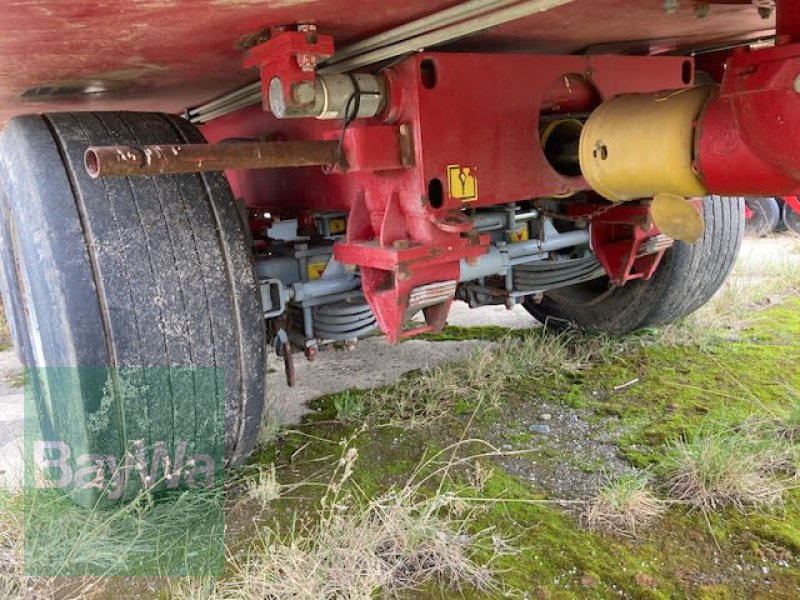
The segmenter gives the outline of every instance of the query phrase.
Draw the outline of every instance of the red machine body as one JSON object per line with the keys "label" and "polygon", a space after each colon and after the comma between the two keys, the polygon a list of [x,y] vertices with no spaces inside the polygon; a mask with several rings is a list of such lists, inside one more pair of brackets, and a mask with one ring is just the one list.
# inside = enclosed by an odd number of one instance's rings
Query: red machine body
{"label": "red machine body", "polygon": [[776,46],[754,50],[739,48],[728,59],[718,98],[708,105],[699,123],[696,150],[696,167],[708,189],[719,194],[795,196],[800,190],[800,55],[800,4],[793,0],[779,0]]}
{"label": "red machine body", "polygon": [[[566,196],[588,187],[582,177],[562,175],[551,166],[540,145],[541,117],[569,113],[586,113],[616,94],[680,88],[693,84],[692,61],[681,57],[543,56],[421,53],[381,72],[388,88],[388,102],[380,116],[355,121],[343,131],[341,122],[306,119],[279,120],[255,107],[210,122],[203,130],[211,143],[228,138],[340,139],[350,167],[344,172],[310,168],[228,172],[234,191],[250,205],[286,214],[324,210],[346,210],[349,215],[346,241],[335,246],[337,260],[360,267],[364,292],[385,333],[393,341],[406,334],[402,328],[410,309],[425,309],[428,330],[443,326],[459,274],[459,260],[471,260],[487,252],[489,242],[476,234],[461,213],[465,209],[491,206],[546,196]],[[445,283],[437,292],[432,284]]]}

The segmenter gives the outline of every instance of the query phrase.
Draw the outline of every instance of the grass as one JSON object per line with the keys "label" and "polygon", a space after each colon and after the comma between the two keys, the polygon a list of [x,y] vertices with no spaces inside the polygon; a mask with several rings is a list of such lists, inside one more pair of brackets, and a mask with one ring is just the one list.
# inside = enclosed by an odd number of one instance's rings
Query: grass
{"label": "grass", "polygon": [[712,512],[729,506],[742,510],[753,507],[762,508],[782,505],[786,491],[792,485],[795,470],[791,448],[780,438],[759,435],[757,429],[731,427],[723,422],[709,419],[687,439],[672,443],[660,466],[666,478],[670,496],[704,512]]}
{"label": "grass", "polygon": [[[690,598],[797,597],[800,581],[800,492],[796,487],[797,443],[800,430],[800,390],[800,309],[796,273],[739,267],[741,277],[753,280],[747,286],[734,282],[700,313],[662,331],[647,331],[625,339],[535,330],[502,335],[492,328],[445,331],[454,338],[474,337],[492,342],[467,360],[408,375],[396,384],[364,392],[347,392],[320,400],[320,414],[294,430],[281,432],[269,421],[253,463],[231,489],[229,501],[240,515],[228,514],[227,569],[225,578],[183,578],[169,583],[161,598],[373,598],[380,597],[600,599],[622,597],[642,599]],[[576,407],[583,421],[617,418],[622,427],[616,448],[635,468],[633,474],[619,477],[569,505],[510,467],[500,451],[475,452],[476,438],[542,411],[542,401],[557,418],[560,404]],[[552,435],[535,437],[546,447],[530,456],[520,452],[514,459],[545,462],[557,470],[568,458],[546,446],[559,432],[556,417]],[[84,535],[67,511],[63,531]],[[1,529],[0,554],[17,543]],[[139,588],[102,597],[146,596]],[[603,473],[602,460],[585,468]],[[164,524],[164,535],[179,535]],[[109,549],[99,542],[100,555]]]}
{"label": "grass", "polygon": [[6,350],[12,346],[11,334],[6,316],[5,310],[0,299],[0,351]]}
{"label": "grass", "polygon": [[473,511],[464,506],[458,495],[442,490],[430,494],[425,487],[436,473],[445,479],[448,469],[430,472],[431,460],[419,466],[404,485],[370,497],[351,480],[360,454],[350,438],[344,445],[315,509],[302,515],[293,514],[287,525],[275,524],[262,528],[246,551],[232,558],[232,573],[226,580],[210,585],[201,581],[172,590],[172,598],[244,599],[257,598],[289,599],[368,598],[394,596],[420,590],[431,583],[442,589],[467,585],[480,590],[495,589],[489,561],[477,562],[472,555],[485,536],[468,531]]}
{"label": "grass", "polygon": [[758,318],[760,310],[772,305],[780,304],[786,300],[800,296],[800,262],[786,260],[774,262],[755,262],[744,260],[738,261],[731,276],[717,293],[706,305],[696,312],[658,332],[658,341],[668,344],[687,344],[704,345],[722,339],[734,339]]}
{"label": "grass", "polygon": [[665,512],[666,504],[656,496],[651,487],[650,477],[645,473],[635,475],[624,475],[606,485],[593,500],[589,502],[580,516],[581,522],[591,530],[634,537],[645,527]]}
{"label": "grass", "polygon": [[347,392],[334,398],[337,411],[351,403],[373,423],[391,423],[406,427],[425,425],[456,413],[468,413],[479,405],[484,414],[500,407],[508,397],[517,394],[522,386],[542,378],[561,378],[582,371],[595,362],[614,355],[625,343],[609,336],[592,336],[572,331],[558,333],[544,328],[538,328],[501,339],[493,345],[476,350],[466,360],[442,365],[429,370],[410,374],[397,383],[368,391],[359,396],[363,403],[354,404],[353,392]]}
{"label": "grass", "polygon": [[14,507],[12,497],[8,494],[0,493],[0,598],[11,598],[22,597],[26,585],[22,571],[23,560],[22,551],[23,528],[22,524],[21,511]]}
{"label": "grass", "polygon": [[164,494],[154,498],[143,492],[127,505],[107,510],[86,508],[75,505],[68,497],[57,491],[36,489],[24,494],[25,556],[25,573],[44,577],[128,575],[163,576],[190,574],[221,574],[224,554],[223,492],[219,489],[203,489]]}
{"label": "grass", "polygon": [[336,395],[334,399],[334,406],[336,410],[337,418],[343,421],[355,421],[359,419],[364,415],[365,407],[365,402],[363,394],[358,394],[352,391],[347,391]]}

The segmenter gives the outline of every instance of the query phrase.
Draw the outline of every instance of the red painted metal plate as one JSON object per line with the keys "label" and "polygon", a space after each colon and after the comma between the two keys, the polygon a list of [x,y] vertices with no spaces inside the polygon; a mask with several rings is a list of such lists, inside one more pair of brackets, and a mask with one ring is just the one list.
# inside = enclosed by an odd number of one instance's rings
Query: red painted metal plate
{"label": "red painted metal plate", "polygon": [[[341,45],[455,4],[447,0],[366,0],[355,5],[351,0],[136,0],[100,3],[95,0],[11,0],[0,3],[0,123],[15,114],[53,110],[123,109],[177,112],[255,79],[257,74],[242,69],[240,43],[245,37],[273,25],[303,21],[316,22],[322,32],[332,34]],[[609,50],[619,49],[619,43],[643,53],[739,38],[774,27],[774,19],[762,20],[748,0],[739,5],[714,5],[705,20],[696,18],[690,1],[674,15],[664,15],[662,0],[576,0],[570,4],[520,20],[457,43],[456,49],[558,53],[572,52],[592,46],[610,44]]]}

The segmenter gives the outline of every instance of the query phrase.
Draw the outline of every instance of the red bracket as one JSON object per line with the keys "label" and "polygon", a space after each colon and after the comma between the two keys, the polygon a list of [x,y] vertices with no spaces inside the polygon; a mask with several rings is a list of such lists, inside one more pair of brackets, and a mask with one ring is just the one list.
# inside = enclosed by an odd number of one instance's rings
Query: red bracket
{"label": "red bracket", "polygon": [[331,36],[318,34],[315,25],[299,25],[297,31],[278,31],[267,41],[253,47],[246,52],[244,63],[245,68],[259,68],[260,72],[264,109],[269,110],[269,83],[276,78],[280,81],[284,103],[287,108],[306,105],[295,94],[298,84],[314,81],[316,76],[316,66],[320,59],[332,56],[334,52],[334,42]]}
{"label": "red bracket", "polygon": [[673,240],[662,235],[652,222],[649,213],[649,206],[625,204],[615,207],[604,213],[593,218],[590,225],[590,237],[592,249],[614,285],[622,286],[628,281],[639,279],[644,280],[650,279],[660,263],[666,250],[673,245]]}
{"label": "red bracket", "polygon": [[[392,194],[383,211],[380,222],[373,225],[370,212],[362,195],[357,199],[349,213],[346,241],[334,245],[334,256],[339,262],[359,266],[363,292],[388,340],[393,343],[404,337],[426,332],[438,332],[445,324],[460,275],[460,259],[473,259],[486,253],[489,240],[488,236],[479,236],[473,232],[463,233],[445,231],[432,222],[425,222],[424,239],[412,240],[408,227],[408,216],[404,213],[399,196]],[[422,309],[426,322],[424,326],[407,330],[406,323],[412,315]]]}
{"label": "red bracket", "polygon": [[782,198],[785,204],[792,210],[800,216],[800,196],[787,196]]}

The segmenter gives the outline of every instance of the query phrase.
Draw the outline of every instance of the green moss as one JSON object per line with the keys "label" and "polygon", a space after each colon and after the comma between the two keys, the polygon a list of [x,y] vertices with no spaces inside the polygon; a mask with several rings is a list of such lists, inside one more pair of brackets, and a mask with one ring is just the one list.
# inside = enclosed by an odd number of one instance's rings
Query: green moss
{"label": "green moss", "polygon": [[422,334],[414,338],[429,341],[455,341],[470,340],[499,341],[504,339],[528,336],[531,330],[523,329],[511,329],[499,326],[451,326],[447,325],[439,334]]}
{"label": "green moss", "polygon": [[[661,444],[684,435],[698,425],[706,414],[725,412],[731,420],[741,419],[754,411],[762,412],[785,402],[788,389],[800,389],[800,344],[800,301],[794,300],[784,305],[764,310],[742,334],[742,341],[711,343],[705,347],[644,344],[615,357],[609,363],[597,364],[578,374],[576,380],[566,383],[555,381],[549,397],[570,406],[589,407],[599,413],[621,415],[629,426],[620,443],[620,452],[637,465],[649,464],[658,458]],[[634,380],[638,381],[621,389],[614,388]]]}
{"label": "green moss", "polygon": [[[587,532],[576,525],[574,518],[559,508],[545,501],[526,484],[505,473],[497,473],[487,482],[483,495],[499,499],[484,511],[475,524],[476,531],[492,527],[494,534],[512,542],[524,551],[501,557],[494,566],[504,572],[504,585],[517,590],[531,590],[540,589],[545,597],[578,599],[617,597],[621,594],[633,598],[666,598],[681,597],[676,583],[658,573],[658,550],[651,544],[636,544]],[[643,573],[658,583],[657,589],[645,588],[637,582],[637,576]],[[587,587],[586,583],[597,584]]]}
{"label": "green moss", "polygon": [[[533,436],[525,427],[541,400],[577,408],[586,420],[611,414],[620,416],[622,435],[618,443],[619,453],[637,467],[649,466],[662,458],[665,443],[696,431],[707,418],[739,423],[755,412],[761,414],[785,403],[788,389],[800,390],[800,300],[760,312],[734,342],[711,342],[702,346],[666,346],[647,332],[600,354],[582,368],[527,377],[505,391],[508,401],[490,417],[472,419],[473,405],[457,400],[452,414],[428,428],[411,430],[373,424],[363,431],[359,423],[336,423],[336,395],[316,400],[313,415],[294,432],[284,432],[273,448],[260,451],[255,460],[277,462],[282,483],[291,484],[314,478],[323,482],[341,454],[343,438],[359,450],[352,481],[369,497],[405,483],[432,454],[463,437],[486,437],[491,428],[511,431],[504,439],[516,448],[532,446]],[[743,514],[733,511],[708,516],[675,508],[632,540],[589,532],[578,526],[574,513],[546,500],[546,494],[510,474],[497,462],[482,491],[469,493],[492,501],[479,503],[472,526],[475,533],[486,531],[515,550],[494,563],[506,589],[552,599],[635,598],[707,598],[711,600],[745,597],[792,597],[800,582],[800,569],[794,556],[800,553],[800,492],[793,492],[784,510],[772,513]],[[495,328],[447,328],[446,339],[501,339],[509,332]],[[548,444],[549,437],[535,437],[543,442],[529,458],[557,467],[565,458]],[[316,488],[303,488],[302,503],[288,498],[276,513],[276,518],[289,518],[313,500]],[[447,488],[463,494],[464,473],[456,469]],[[585,459],[575,466],[589,473],[603,469],[601,462]],[[494,596],[463,589],[446,597],[484,598]],[[763,563],[772,568],[769,588],[758,574]],[[486,447],[459,450],[459,455],[486,451]],[[743,562],[751,571],[737,576],[736,566]],[[416,374],[405,377],[401,385],[413,385]],[[565,344],[591,343],[579,336]],[[430,590],[430,597],[443,597],[441,590]],[[539,332],[543,344],[554,339]],[[482,558],[489,560],[492,551],[483,550]]]}

